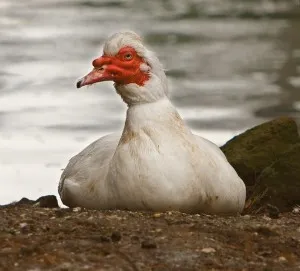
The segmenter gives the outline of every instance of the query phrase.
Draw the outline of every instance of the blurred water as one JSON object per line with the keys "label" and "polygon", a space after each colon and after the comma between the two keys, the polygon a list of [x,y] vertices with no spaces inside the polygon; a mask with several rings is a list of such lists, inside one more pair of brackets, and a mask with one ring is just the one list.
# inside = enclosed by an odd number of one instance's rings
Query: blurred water
{"label": "blurred water", "polygon": [[57,194],[57,185],[62,169],[71,157],[92,141],[107,133],[121,129],[126,108],[109,83],[93,86],[84,90],[75,90],[74,82],[91,69],[91,60],[101,54],[101,45],[108,35],[120,30],[131,29],[141,34],[160,58],[167,70],[173,101],[193,130],[218,144],[222,144],[234,135],[256,124],[280,115],[294,116],[299,122],[300,116],[300,13],[298,1],[239,1],[235,0],[177,1],[163,1],[115,0],[111,1],[71,0],[0,0],[0,205],[25,196],[33,198],[46,194]]}

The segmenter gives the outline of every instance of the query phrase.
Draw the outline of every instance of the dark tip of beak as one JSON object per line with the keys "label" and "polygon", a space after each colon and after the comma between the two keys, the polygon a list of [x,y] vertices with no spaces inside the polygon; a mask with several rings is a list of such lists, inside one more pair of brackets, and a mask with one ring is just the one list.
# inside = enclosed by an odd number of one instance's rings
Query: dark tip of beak
{"label": "dark tip of beak", "polygon": [[82,85],[81,85],[83,81],[83,79],[80,79],[76,84],[77,89],[78,88],[81,88]]}

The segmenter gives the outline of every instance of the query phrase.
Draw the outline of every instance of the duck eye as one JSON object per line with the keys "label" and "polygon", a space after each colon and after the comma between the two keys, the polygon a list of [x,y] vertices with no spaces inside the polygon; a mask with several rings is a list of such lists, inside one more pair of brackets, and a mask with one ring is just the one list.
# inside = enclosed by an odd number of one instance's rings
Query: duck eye
{"label": "duck eye", "polygon": [[131,60],[132,58],[132,54],[131,53],[127,53],[124,55],[124,59],[127,60]]}

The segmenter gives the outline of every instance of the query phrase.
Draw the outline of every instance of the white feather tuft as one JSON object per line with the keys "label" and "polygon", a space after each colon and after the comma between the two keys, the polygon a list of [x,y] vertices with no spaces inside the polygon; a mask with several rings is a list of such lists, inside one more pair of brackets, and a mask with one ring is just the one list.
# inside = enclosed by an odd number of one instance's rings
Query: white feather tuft
{"label": "white feather tuft", "polygon": [[148,72],[150,69],[150,68],[146,63],[142,63],[140,66],[140,70],[144,72]]}

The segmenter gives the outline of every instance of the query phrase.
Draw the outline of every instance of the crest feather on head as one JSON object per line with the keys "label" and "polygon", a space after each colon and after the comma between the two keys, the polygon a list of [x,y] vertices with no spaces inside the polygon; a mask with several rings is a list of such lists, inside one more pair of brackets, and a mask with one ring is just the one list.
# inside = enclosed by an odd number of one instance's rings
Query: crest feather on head
{"label": "crest feather on head", "polygon": [[128,46],[128,47],[132,47],[137,53],[139,55],[143,58],[145,51],[145,47],[143,46],[142,39],[139,35],[132,31],[123,31],[125,32],[120,32],[116,33],[107,39],[107,41],[105,42],[103,51],[105,55],[110,55],[112,56],[117,54],[121,48]]}

